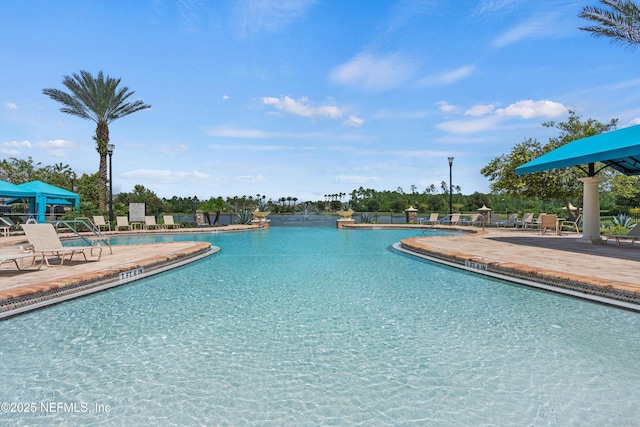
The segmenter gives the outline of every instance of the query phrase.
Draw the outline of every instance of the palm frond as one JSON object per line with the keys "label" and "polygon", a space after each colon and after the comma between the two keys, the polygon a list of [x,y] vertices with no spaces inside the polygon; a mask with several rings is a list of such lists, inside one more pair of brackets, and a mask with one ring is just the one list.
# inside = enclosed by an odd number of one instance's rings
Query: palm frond
{"label": "palm frond", "polygon": [[640,7],[631,0],[601,0],[602,4],[611,8],[612,10],[603,9],[597,7],[585,6],[579,16],[601,25],[595,25],[580,27],[581,30],[588,31],[596,38],[605,37],[610,38],[612,43],[627,45],[632,48],[636,48],[640,43]]}

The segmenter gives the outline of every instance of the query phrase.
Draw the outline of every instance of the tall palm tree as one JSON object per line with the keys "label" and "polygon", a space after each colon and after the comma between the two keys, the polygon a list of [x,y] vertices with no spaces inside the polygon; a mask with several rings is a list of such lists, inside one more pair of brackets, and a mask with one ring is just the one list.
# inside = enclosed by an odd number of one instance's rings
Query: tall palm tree
{"label": "tall palm tree", "polygon": [[590,32],[596,37],[607,37],[611,38],[613,43],[619,43],[634,48],[640,45],[640,6],[631,0],[599,0],[602,4],[611,8],[611,10],[595,7],[585,6],[579,16],[599,24],[580,28],[582,30]]}
{"label": "tall palm tree", "polygon": [[68,93],[58,89],[44,89],[42,93],[63,104],[59,111],[95,122],[97,126],[94,138],[96,142],[96,148],[100,156],[99,171],[100,182],[99,207],[102,211],[106,208],[107,178],[107,145],[109,141],[109,124],[118,119],[138,111],[152,107],[140,100],[134,101],[126,101],[135,93],[127,87],[117,87],[122,79],[116,79],[109,76],[104,76],[100,70],[95,78],[89,72],[84,70],[70,76],[65,76],[62,83],[70,91]]}

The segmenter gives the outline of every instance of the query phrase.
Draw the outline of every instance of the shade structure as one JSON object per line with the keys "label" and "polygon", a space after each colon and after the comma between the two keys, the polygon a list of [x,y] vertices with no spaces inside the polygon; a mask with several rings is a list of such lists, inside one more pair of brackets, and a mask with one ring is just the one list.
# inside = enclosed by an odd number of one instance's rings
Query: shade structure
{"label": "shade structure", "polygon": [[13,198],[25,198],[29,200],[30,212],[36,215],[37,222],[45,222],[46,208],[47,204],[59,204],[66,203],[78,206],[80,200],[78,194],[69,191],[40,181],[34,181],[27,183],[16,185],[4,181],[0,181],[0,197]]}
{"label": "shade structure", "polygon": [[[520,175],[551,169],[575,166],[601,162],[626,175],[640,175],[640,124],[629,127],[573,141],[516,168],[516,173]],[[578,241],[589,243],[603,243],[600,234],[599,184],[602,178],[595,175],[579,179],[584,182],[583,201],[583,235]]]}
{"label": "shade structure", "polygon": [[551,169],[582,165],[597,162],[601,162],[626,175],[640,175],[640,125],[633,126],[573,141],[516,168],[516,173],[520,175]]}
{"label": "shade structure", "polygon": [[21,188],[17,185],[4,181],[0,180],[0,198],[7,199],[23,197],[32,197],[33,193],[30,191]]}

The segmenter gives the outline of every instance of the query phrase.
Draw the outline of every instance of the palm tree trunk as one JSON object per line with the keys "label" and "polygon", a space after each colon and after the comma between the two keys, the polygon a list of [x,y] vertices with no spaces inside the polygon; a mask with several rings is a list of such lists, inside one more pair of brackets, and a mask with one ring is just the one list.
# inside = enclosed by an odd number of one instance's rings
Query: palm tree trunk
{"label": "palm tree trunk", "polygon": [[107,123],[103,122],[99,122],[96,129],[96,136],[95,138],[97,146],[96,148],[100,156],[99,171],[99,209],[102,211],[106,210],[107,202],[107,145],[109,142],[109,131]]}

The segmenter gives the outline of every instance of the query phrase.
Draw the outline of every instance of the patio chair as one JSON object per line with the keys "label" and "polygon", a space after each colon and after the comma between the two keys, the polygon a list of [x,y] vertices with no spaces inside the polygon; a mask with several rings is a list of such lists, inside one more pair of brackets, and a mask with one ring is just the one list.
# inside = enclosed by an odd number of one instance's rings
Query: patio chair
{"label": "patio chair", "polygon": [[518,222],[518,214],[512,214],[505,220],[500,220],[497,222],[497,226],[508,227],[516,227]]}
{"label": "patio chair", "polygon": [[625,235],[616,235],[608,236],[608,238],[614,238],[618,244],[618,245],[627,244],[627,243],[631,245],[635,242],[640,240],[640,223],[638,223]]}
{"label": "patio chair", "polygon": [[126,229],[127,230],[132,230],[132,226],[130,225],[127,217],[125,216],[117,216],[116,219],[116,224],[114,230],[118,231],[122,228]]}
{"label": "patio chair", "polygon": [[93,221],[95,226],[97,227],[98,231],[101,231],[106,228],[106,229],[110,231],[111,229],[110,221],[106,221],[104,217],[105,216],[93,216]]}
{"label": "patio chair", "polygon": [[421,218],[420,223],[432,225],[439,223],[439,218],[438,220],[439,215],[437,212],[435,213],[431,213],[429,218],[427,219],[422,219]]}
{"label": "patio chair", "polygon": [[564,220],[561,226],[562,229],[564,226],[568,226],[572,228],[574,228],[579,237],[581,233],[580,234],[579,226],[582,225],[582,214],[580,214],[574,221],[568,220]]}
{"label": "patio chair", "polygon": [[453,213],[455,214],[448,215],[441,220],[440,222],[452,225],[458,225],[460,222],[461,214],[459,213]]}
{"label": "patio chair", "polygon": [[171,215],[163,215],[163,219],[164,225],[163,225],[165,229],[174,228],[179,228],[179,224],[176,224],[174,221],[174,217]]}
{"label": "patio chair", "polygon": [[482,223],[481,216],[483,215],[479,214],[473,214],[467,219],[463,219],[461,220],[461,224],[466,225],[477,225]]}
{"label": "patio chair", "polygon": [[86,262],[88,260],[86,253],[89,250],[92,257],[93,251],[98,249],[97,261],[99,261],[102,253],[102,246],[63,246],[55,229],[52,224],[48,223],[42,224],[23,224],[22,227],[29,242],[33,247],[33,251],[37,253],[42,253],[45,261],[48,266],[50,265],[47,255],[61,259],[59,265],[64,265],[65,257],[68,256],[70,262],[75,254],[82,254]]}
{"label": "patio chair", "polygon": [[516,226],[522,227],[523,228],[527,228],[527,226],[529,226],[534,223],[533,217],[533,213],[525,213],[522,218],[522,220],[517,221]]}
{"label": "patio chair", "polygon": [[540,230],[540,234],[546,234],[546,230],[553,230],[557,235],[558,231],[558,220],[557,215],[553,214],[541,214]]}
{"label": "patio chair", "polygon": [[151,215],[152,216],[145,216],[144,229],[159,229],[160,225],[156,223],[156,221],[155,216]]}
{"label": "patio chair", "polygon": [[489,220],[489,225],[491,226],[495,226],[497,227],[501,221],[500,219],[500,215],[497,213],[493,213],[495,214],[492,214]]}

